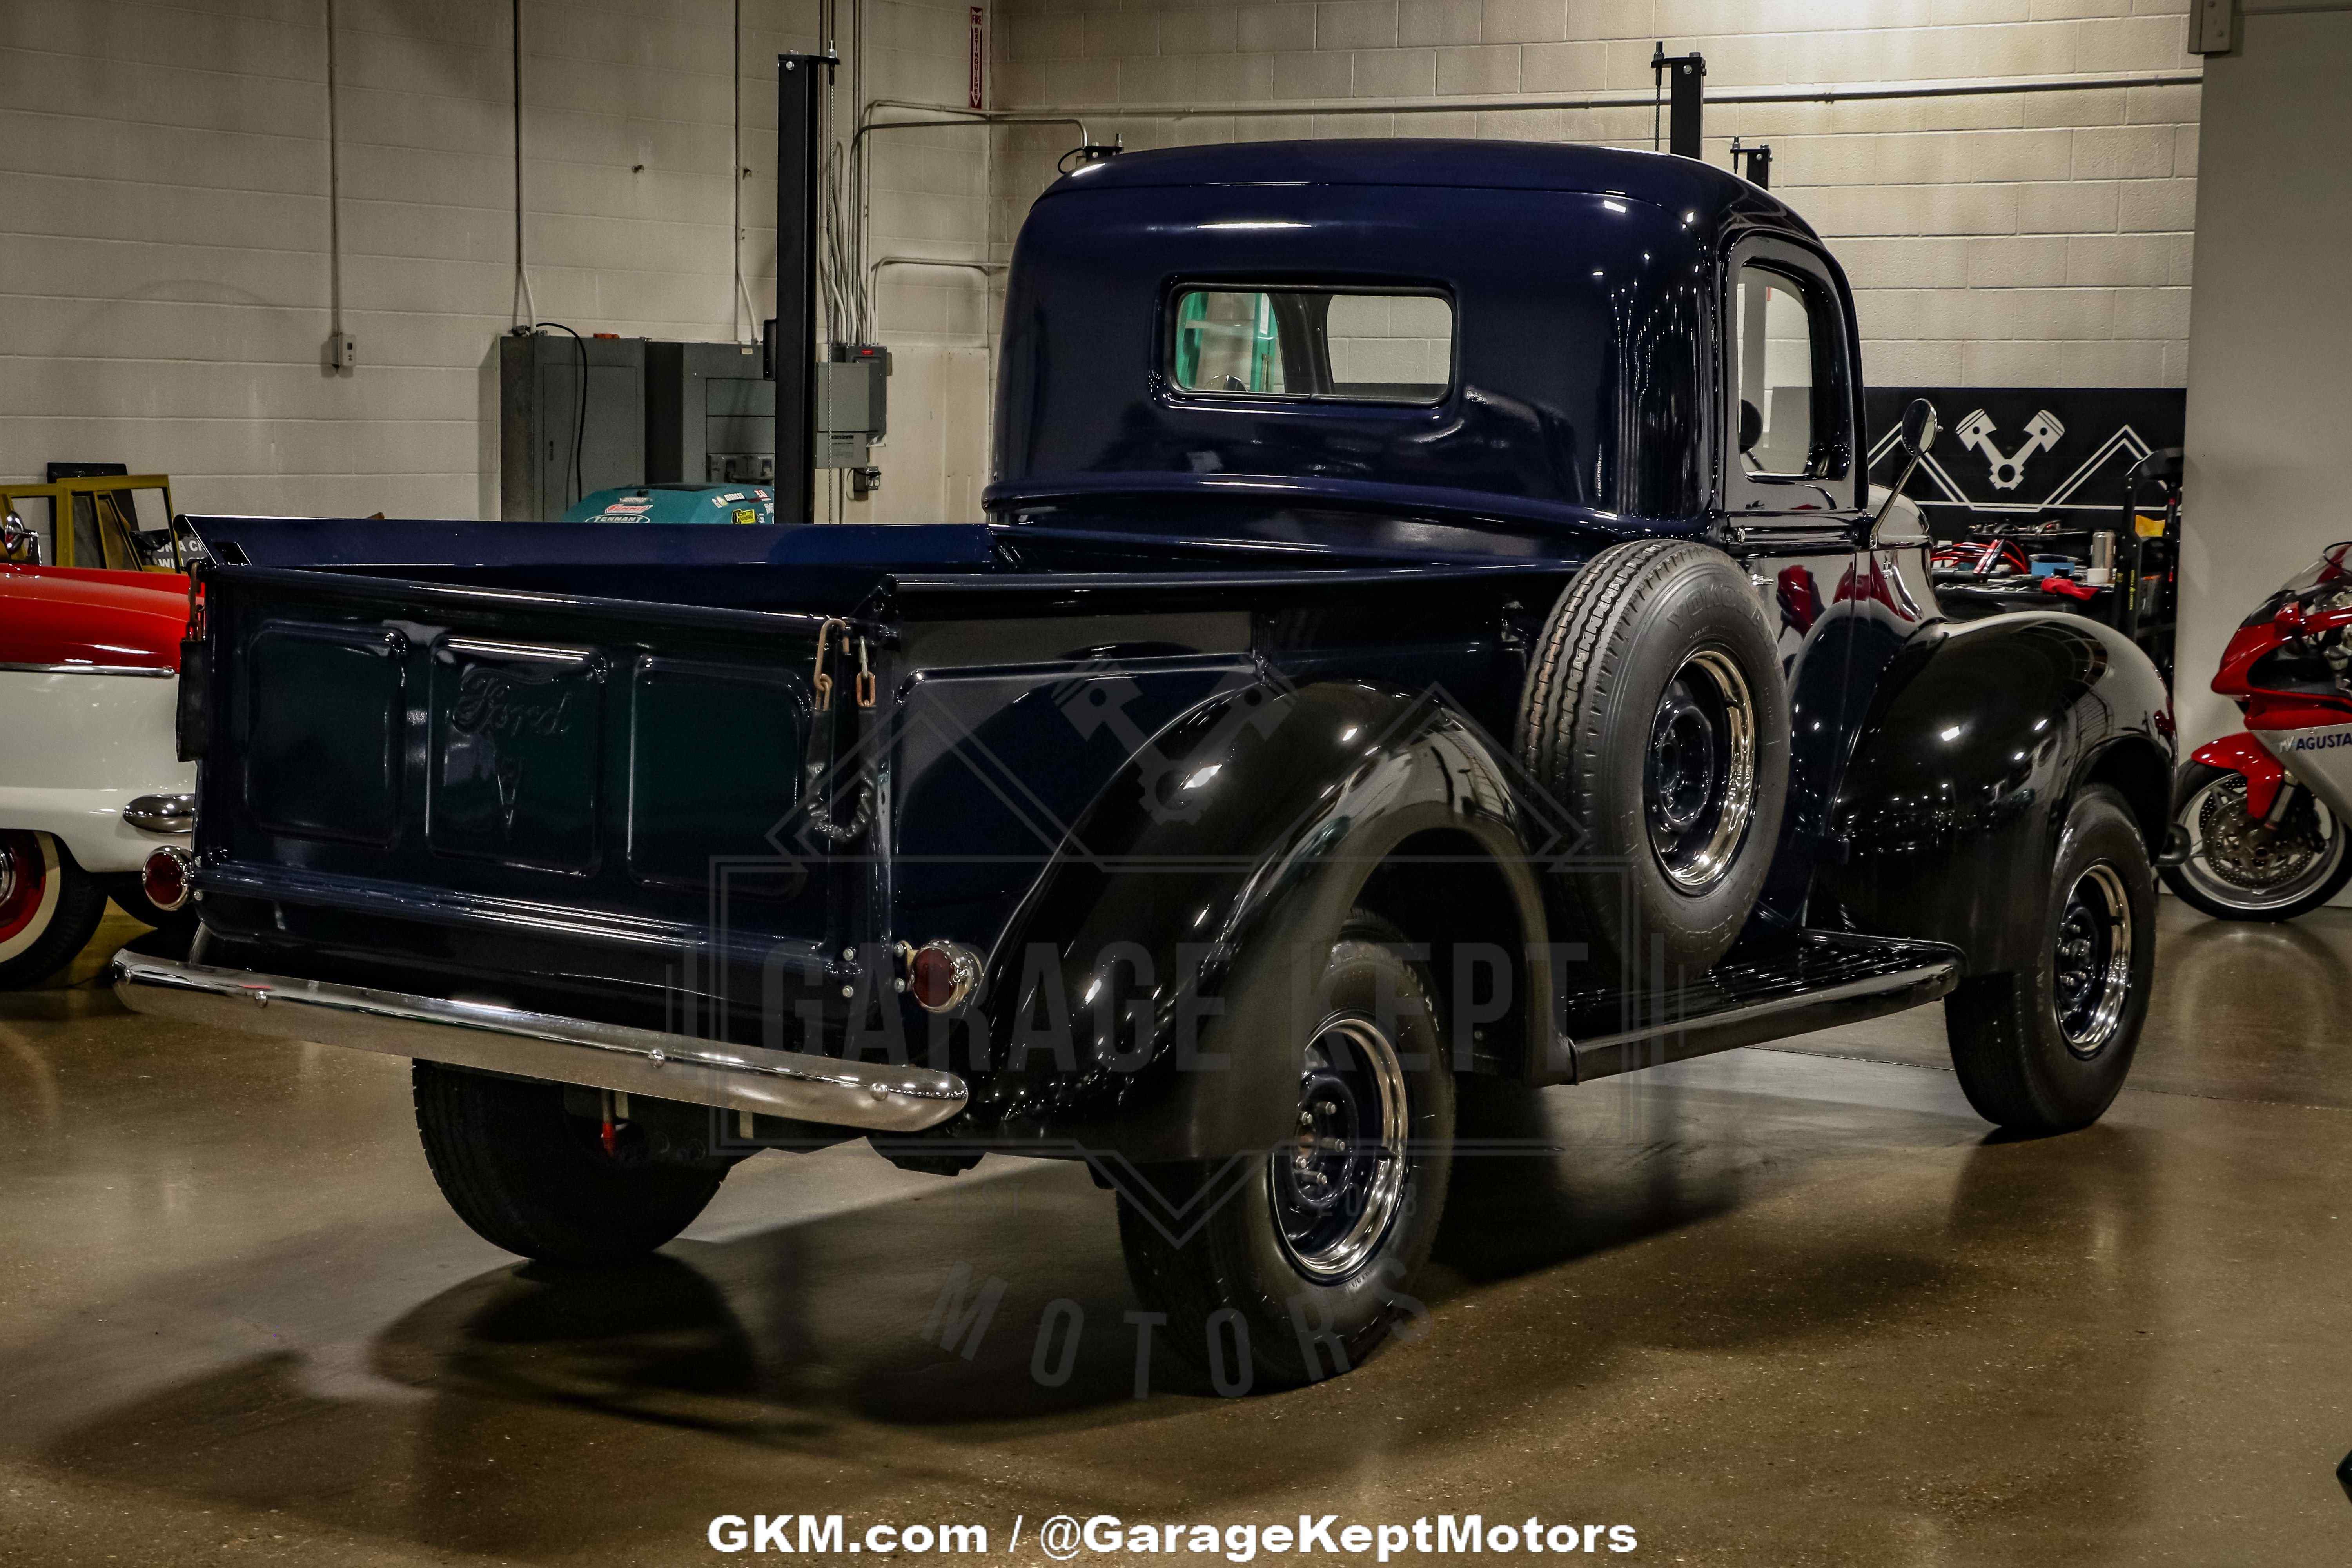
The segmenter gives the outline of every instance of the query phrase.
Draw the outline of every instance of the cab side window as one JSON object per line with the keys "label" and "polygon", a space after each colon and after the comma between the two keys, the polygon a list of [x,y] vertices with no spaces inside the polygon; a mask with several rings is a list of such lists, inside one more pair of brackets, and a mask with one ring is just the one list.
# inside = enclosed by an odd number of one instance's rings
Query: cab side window
{"label": "cab side window", "polygon": [[1749,258],[1739,265],[1734,281],[1731,315],[1738,464],[1749,479],[1832,479],[1846,477],[1851,460],[1848,399],[1840,372],[1839,327],[1827,289],[1795,266]]}

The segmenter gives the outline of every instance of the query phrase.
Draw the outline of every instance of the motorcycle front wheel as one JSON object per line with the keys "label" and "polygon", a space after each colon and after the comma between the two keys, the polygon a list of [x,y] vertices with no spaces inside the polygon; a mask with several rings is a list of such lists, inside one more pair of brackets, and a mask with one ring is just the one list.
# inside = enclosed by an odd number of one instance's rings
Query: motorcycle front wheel
{"label": "motorcycle front wheel", "polygon": [[2199,763],[2183,777],[2175,820],[2189,838],[2189,858],[2161,870],[2168,888],[2193,907],[2217,919],[2279,921],[2294,919],[2327,902],[2352,879],[2352,832],[2305,787],[2296,784],[2282,820],[2267,826],[2247,812],[2245,777],[2232,771]]}

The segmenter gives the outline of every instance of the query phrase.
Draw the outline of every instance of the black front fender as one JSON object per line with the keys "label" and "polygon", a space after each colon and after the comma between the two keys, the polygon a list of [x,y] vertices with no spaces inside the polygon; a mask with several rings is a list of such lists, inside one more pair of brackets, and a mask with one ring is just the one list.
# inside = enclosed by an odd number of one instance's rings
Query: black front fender
{"label": "black front fender", "polygon": [[1832,809],[1832,860],[1817,884],[1859,931],[1949,942],[1967,954],[1969,973],[2000,972],[2029,963],[2041,938],[2035,920],[2061,829],[2076,793],[2092,783],[2114,783],[2131,803],[2152,847],[2160,838],[2174,752],[2167,695],[2153,664],[2120,633],[2088,619],[2061,615],[2007,615],[1959,626],[1938,623],[1910,639],[1886,667]]}
{"label": "black front fender", "polygon": [[[962,1136],[1117,1152],[1136,1162],[1213,1157],[1267,1146],[1295,1131],[1297,1074],[1315,1027],[1314,994],[1332,946],[1373,871],[1406,840],[1436,829],[1474,845],[1501,870],[1525,941],[1543,941],[1543,898],[1521,843],[1507,773],[1475,731],[1435,701],[1369,682],[1330,681],[1282,691],[1264,685],[1215,699],[1163,731],[1095,801],[1025,900],[990,957],[982,999],[991,1060],[973,1076],[971,1107],[955,1129]],[[1549,992],[1528,997],[1530,1017],[1549,1017]]]}

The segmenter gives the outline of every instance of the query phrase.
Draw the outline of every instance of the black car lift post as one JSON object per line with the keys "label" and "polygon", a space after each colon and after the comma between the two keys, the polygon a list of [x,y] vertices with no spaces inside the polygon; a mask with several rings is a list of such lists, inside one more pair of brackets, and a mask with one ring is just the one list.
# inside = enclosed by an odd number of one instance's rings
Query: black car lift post
{"label": "black car lift post", "polygon": [[1730,151],[1731,166],[1734,174],[1743,174],[1753,184],[1762,188],[1769,188],[1772,151],[1769,144],[1743,146],[1738,137],[1735,136]]}
{"label": "black car lift post", "polygon": [[1666,152],[1696,159],[1704,157],[1702,125],[1706,62],[1703,54],[1696,52],[1676,57],[1664,56],[1662,41],[1654,42],[1654,151],[1657,149],[1657,107],[1660,97],[1665,98],[1669,114]]}
{"label": "black car lift post", "polygon": [[767,368],[775,384],[775,520],[782,524],[814,521],[814,458],[817,369],[815,353],[821,130],[824,94],[817,78],[821,67],[829,85],[836,60],[828,55],[784,54],[778,57],[777,317],[769,324]]}

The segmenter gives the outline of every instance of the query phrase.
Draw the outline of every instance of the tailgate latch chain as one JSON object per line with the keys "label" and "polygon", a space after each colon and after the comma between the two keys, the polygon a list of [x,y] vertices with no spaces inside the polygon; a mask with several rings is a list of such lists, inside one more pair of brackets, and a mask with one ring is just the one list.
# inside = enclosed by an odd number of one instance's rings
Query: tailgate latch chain
{"label": "tailgate latch chain", "polygon": [[836,618],[827,618],[820,626],[815,655],[813,679],[816,710],[820,712],[829,711],[834,683],[825,668],[834,631],[837,626],[846,631],[847,623]]}
{"label": "tailgate latch chain", "polygon": [[[822,622],[817,643],[812,683],[815,695],[815,706],[818,712],[829,711],[835,683],[825,668],[835,627],[842,632],[842,655],[845,660],[853,639],[852,627],[846,620],[835,617]],[[870,668],[867,641],[862,634],[854,636],[858,664],[854,688],[857,707],[869,710],[877,704],[876,680]]]}

